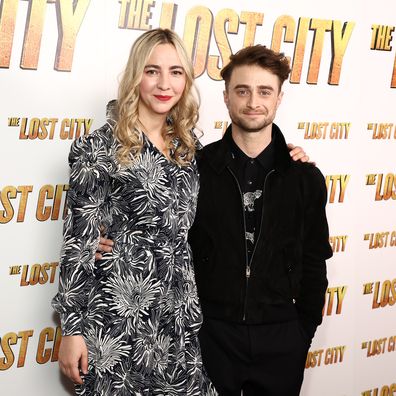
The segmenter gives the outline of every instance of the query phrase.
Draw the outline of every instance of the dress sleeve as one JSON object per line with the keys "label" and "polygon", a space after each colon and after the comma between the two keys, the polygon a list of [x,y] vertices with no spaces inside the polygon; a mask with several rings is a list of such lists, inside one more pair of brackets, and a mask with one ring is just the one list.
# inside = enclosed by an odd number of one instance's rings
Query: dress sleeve
{"label": "dress sleeve", "polygon": [[70,174],[69,190],[67,200],[68,214],[65,220],[63,233],[64,237],[60,261],[60,267],[59,290],[52,302],[53,307],[60,315],[62,331],[62,335],[78,335],[83,333],[82,321],[88,313],[88,299],[94,285],[94,277],[95,253],[98,246],[100,235],[100,226],[103,220],[110,189],[110,159],[106,149],[105,141],[94,133],[87,137],[83,137],[77,140],[72,144],[69,156]]}

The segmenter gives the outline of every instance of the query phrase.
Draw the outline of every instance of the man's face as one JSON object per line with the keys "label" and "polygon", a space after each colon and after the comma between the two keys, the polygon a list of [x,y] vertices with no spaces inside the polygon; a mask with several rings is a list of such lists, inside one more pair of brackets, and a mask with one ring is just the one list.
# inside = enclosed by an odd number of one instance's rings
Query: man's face
{"label": "man's face", "polygon": [[268,70],[256,65],[245,65],[234,68],[228,86],[224,92],[224,100],[229,112],[232,123],[238,127],[243,132],[259,132],[264,130],[267,126],[271,125],[275,117],[277,108],[280,105],[283,94],[280,90],[280,82],[278,77]]}

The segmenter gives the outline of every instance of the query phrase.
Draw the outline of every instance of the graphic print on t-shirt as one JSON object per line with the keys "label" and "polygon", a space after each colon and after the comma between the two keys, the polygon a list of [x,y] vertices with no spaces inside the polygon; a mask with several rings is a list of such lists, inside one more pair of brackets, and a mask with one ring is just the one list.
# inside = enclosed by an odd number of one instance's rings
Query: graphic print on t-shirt
{"label": "graphic print on t-shirt", "polygon": [[246,236],[246,240],[250,242],[254,245],[254,232],[247,232],[247,230],[245,234]]}
{"label": "graphic print on t-shirt", "polygon": [[244,205],[245,211],[253,212],[254,210],[254,204],[256,199],[260,198],[262,194],[262,190],[257,190],[253,192],[248,192],[244,193],[243,199],[244,201]]}
{"label": "graphic print on t-shirt", "polygon": [[[255,201],[260,198],[262,194],[262,190],[256,190],[252,192],[247,192],[243,194],[244,209],[247,216],[255,216]],[[247,221],[246,227],[247,227],[245,235],[246,240],[250,243],[253,248],[255,241],[255,229],[253,225],[251,221]],[[247,251],[251,252],[251,248],[249,246]],[[253,228],[250,230],[251,225]]]}

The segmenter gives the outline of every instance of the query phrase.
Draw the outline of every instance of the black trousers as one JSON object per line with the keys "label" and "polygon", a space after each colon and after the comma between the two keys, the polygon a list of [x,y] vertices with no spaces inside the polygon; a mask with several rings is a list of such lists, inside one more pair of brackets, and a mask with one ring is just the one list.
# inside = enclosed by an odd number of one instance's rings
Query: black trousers
{"label": "black trousers", "polygon": [[241,396],[241,390],[244,396],[298,396],[302,384],[307,354],[311,341],[297,320],[282,323],[258,325],[245,325],[226,322],[205,317],[199,336],[204,365],[211,380],[221,396]]}

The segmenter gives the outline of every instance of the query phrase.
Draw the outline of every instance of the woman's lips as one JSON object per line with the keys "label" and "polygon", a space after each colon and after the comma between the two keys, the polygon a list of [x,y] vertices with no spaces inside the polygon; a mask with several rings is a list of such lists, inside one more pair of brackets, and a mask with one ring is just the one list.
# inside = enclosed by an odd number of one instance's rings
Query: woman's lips
{"label": "woman's lips", "polygon": [[171,99],[172,97],[173,96],[158,95],[154,95],[158,100],[163,101],[167,101]]}

